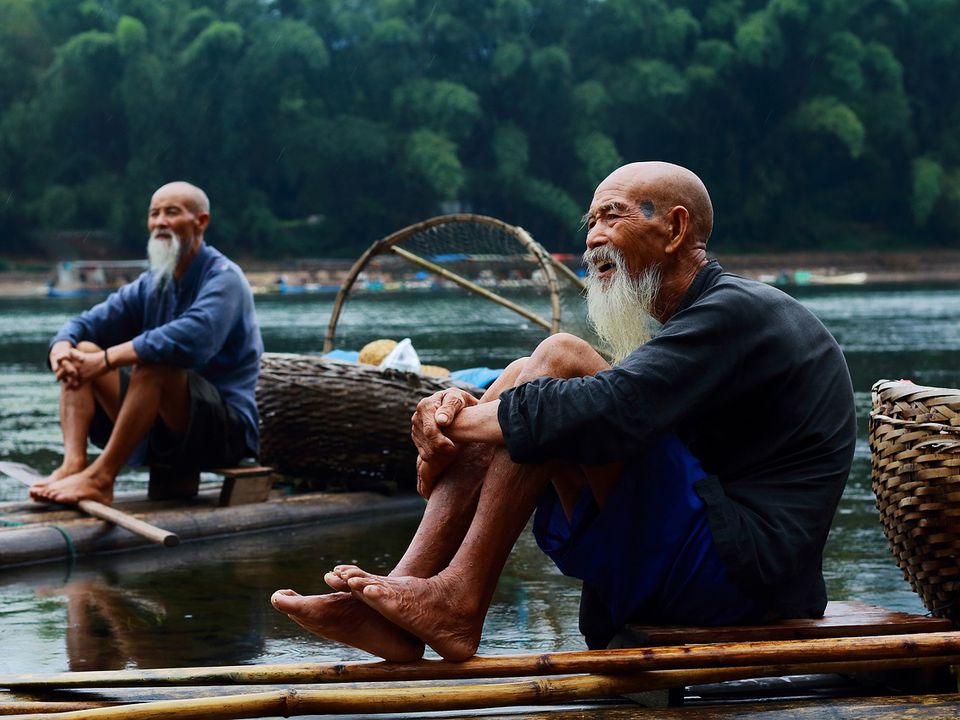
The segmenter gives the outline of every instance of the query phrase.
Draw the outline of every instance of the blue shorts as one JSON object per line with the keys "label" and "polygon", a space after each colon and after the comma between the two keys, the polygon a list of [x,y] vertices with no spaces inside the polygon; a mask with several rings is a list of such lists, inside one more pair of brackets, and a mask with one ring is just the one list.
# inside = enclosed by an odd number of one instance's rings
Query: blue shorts
{"label": "blue shorts", "polygon": [[715,548],[704,503],[695,491],[695,483],[706,476],[699,462],[674,435],[649,443],[643,455],[627,464],[601,509],[587,487],[582,492],[568,521],[553,486],[546,489],[537,506],[533,530],[538,544],[564,574],[588,582],[605,605],[616,628],[629,621],[660,624],[717,625],[755,622],[763,615],[756,603],[731,579]]}

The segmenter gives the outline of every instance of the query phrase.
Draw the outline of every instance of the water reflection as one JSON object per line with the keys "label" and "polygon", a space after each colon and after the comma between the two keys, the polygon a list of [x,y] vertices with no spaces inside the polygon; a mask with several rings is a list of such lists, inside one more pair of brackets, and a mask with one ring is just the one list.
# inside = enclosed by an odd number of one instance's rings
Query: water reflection
{"label": "water reflection", "polygon": [[[163,549],[85,559],[72,568],[43,566],[6,571],[0,590],[0,635],[5,652],[0,657],[0,672],[27,672],[58,669],[87,670],[229,664],[255,662],[365,660],[371,656],[307,634],[269,605],[269,596],[276,588],[291,587],[309,593],[328,592],[321,575],[339,562],[357,563],[376,572],[391,569],[416,528],[417,515],[383,521],[356,522],[182,545],[174,553]],[[582,647],[575,621],[579,596],[578,584],[561,576],[536,547],[529,534],[525,534],[508,564],[488,615],[482,652],[495,652]]]}

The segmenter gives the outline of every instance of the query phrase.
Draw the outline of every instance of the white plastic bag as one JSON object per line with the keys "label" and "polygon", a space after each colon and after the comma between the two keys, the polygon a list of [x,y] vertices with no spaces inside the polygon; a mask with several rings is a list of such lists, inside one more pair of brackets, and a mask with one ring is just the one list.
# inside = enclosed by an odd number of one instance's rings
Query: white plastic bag
{"label": "white plastic bag", "polygon": [[421,364],[417,353],[413,347],[410,338],[404,338],[397,345],[381,362],[379,367],[384,368],[390,368],[402,371],[420,373],[421,369]]}

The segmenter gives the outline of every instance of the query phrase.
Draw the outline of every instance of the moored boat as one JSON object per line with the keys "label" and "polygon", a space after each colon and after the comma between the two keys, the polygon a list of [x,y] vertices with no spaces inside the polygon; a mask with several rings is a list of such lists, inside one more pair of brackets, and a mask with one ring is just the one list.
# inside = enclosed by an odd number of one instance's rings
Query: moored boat
{"label": "moored boat", "polygon": [[64,261],[57,264],[54,279],[48,284],[47,295],[51,297],[88,297],[106,295],[134,279],[149,266],[147,260],[128,260],[120,261],[91,260],[87,261]]}

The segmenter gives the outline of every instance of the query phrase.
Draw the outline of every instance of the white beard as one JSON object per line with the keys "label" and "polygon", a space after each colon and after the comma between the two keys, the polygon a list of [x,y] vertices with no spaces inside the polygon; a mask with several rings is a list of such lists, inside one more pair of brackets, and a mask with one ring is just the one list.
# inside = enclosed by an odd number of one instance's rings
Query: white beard
{"label": "white beard", "polygon": [[162,287],[172,278],[181,254],[182,245],[179,236],[174,233],[167,231],[172,237],[168,239],[162,239],[157,236],[158,231],[154,231],[150,236],[147,248],[150,269],[154,277],[156,287]]}
{"label": "white beard", "polygon": [[[585,252],[584,261],[588,269],[586,280],[588,320],[603,345],[607,347],[615,364],[623,361],[631,352],[645,343],[652,337],[655,322],[652,316],[653,305],[661,286],[660,268],[650,267],[637,278],[631,277],[621,255],[616,249],[604,246]],[[597,275],[597,266],[603,262],[614,262],[616,269],[611,279],[601,280]]]}

